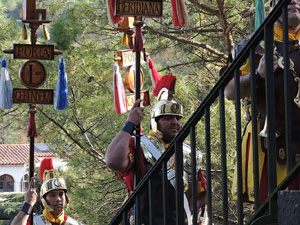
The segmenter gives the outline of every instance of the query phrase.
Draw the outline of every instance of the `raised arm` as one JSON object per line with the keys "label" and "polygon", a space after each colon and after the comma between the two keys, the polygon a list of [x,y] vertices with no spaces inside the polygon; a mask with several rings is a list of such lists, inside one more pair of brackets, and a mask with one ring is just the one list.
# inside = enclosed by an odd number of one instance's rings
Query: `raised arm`
{"label": "raised arm", "polygon": [[106,165],[111,169],[117,172],[124,172],[128,167],[130,162],[129,160],[128,153],[128,149],[132,133],[134,129],[135,125],[139,125],[144,117],[144,107],[140,107],[140,104],[142,100],[138,99],[135,103],[129,113],[126,121],[123,127],[119,132],[114,138],[110,144],[107,149],[105,159],[106,157]]}
{"label": "raised arm", "polygon": [[37,193],[35,188],[34,187],[34,179],[33,176],[30,182],[29,187],[29,188],[25,194],[24,193],[25,202],[22,208],[19,212],[15,217],[11,224],[12,225],[26,225],[28,219],[30,214],[31,214],[33,206],[34,206],[37,200]]}
{"label": "raised arm", "polygon": [[[251,87],[250,74],[246,74],[248,75],[240,76],[240,98],[244,98],[250,95]],[[235,100],[235,96],[234,81],[235,83],[234,77],[228,84],[225,88],[225,97],[229,100]]]}
{"label": "raised arm", "polygon": [[[240,98],[244,98],[250,96],[251,92],[251,79],[250,74],[246,74],[246,75],[240,77]],[[225,88],[225,97],[229,100],[234,100],[235,98],[234,81],[234,77],[228,84]],[[265,55],[262,55],[257,69],[256,76],[260,76],[256,78],[258,79],[265,79]],[[274,71],[277,69],[278,65],[278,60],[275,54],[274,53],[273,60],[273,69]]]}

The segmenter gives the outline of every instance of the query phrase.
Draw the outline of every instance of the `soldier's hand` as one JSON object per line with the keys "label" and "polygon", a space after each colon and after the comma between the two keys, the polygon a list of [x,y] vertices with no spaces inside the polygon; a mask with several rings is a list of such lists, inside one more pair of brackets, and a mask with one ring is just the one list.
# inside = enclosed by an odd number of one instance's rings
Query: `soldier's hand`
{"label": "soldier's hand", "polygon": [[[258,68],[258,72],[261,77],[265,79],[265,69],[266,71],[265,64],[265,54],[261,57],[260,62]],[[273,58],[273,73],[278,67],[278,59],[276,55],[274,53]]]}
{"label": "soldier's hand", "polygon": [[136,125],[141,124],[139,123],[143,120],[144,116],[144,107],[142,106],[140,106],[140,104],[142,100],[143,99],[138,99],[134,104],[128,115],[127,120],[128,121],[129,121],[135,124]]}
{"label": "soldier's hand", "polygon": [[34,205],[37,201],[37,196],[38,196],[35,188],[34,187],[34,178],[32,177],[29,184],[29,187],[27,191],[24,195],[25,201],[26,202],[32,205],[33,207]]}

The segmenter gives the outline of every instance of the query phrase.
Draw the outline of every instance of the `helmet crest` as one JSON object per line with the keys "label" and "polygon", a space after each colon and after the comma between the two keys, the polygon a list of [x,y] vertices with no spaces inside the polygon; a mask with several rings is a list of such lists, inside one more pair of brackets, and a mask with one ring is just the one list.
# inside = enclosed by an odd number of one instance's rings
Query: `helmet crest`
{"label": "helmet crest", "polygon": [[158,100],[160,100],[161,96],[160,97],[162,91],[167,91],[169,93],[168,99],[170,100],[169,98],[173,98],[173,95],[175,92],[176,76],[170,75],[166,75],[162,77],[161,77],[153,91],[153,95],[156,96],[158,96]]}

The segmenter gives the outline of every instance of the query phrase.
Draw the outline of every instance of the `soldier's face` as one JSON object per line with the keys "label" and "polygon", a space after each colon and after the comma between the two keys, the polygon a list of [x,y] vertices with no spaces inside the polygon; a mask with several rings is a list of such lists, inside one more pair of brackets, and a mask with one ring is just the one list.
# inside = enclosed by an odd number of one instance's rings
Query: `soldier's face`
{"label": "soldier's face", "polygon": [[66,201],[65,191],[63,190],[53,190],[46,194],[46,200],[48,204],[53,210],[53,214],[56,215],[60,214],[62,212],[64,205],[65,199]]}
{"label": "soldier's face", "polygon": [[181,128],[181,117],[172,115],[167,115],[165,116],[161,116],[157,122],[158,126],[158,130],[162,132],[163,134],[163,138],[166,143],[170,143],[174,137],[178,134]]}
{"label": "soldier's face", "polygon": [[[300,25],[300,0],[291,0],[290,4],[288,6],[288,26],[291,27],[296,27]],[[281,18],[280,16],[278,20],[282,23],[282,16]],[[276,3],[279,1],[280,0],[277,0]]]}

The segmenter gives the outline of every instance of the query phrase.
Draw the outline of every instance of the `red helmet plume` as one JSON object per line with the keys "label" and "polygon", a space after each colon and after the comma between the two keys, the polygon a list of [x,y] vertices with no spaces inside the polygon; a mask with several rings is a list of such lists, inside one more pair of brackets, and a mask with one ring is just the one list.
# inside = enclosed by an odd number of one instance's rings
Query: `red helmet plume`
{"label": "red helmet plume", "polygon": [[160,91],[164,88],[168,89],[169,92],[173,93],[175,89],[176,79],[177,79],[176,76],[170,75],[164,75],[166,76],[162,76],[160,80],[158,81],[156,86],[153,91],[153,95],[156,96],[158,96]]}
{"label": "red helmet plume", "polygon": [[43,181],[44,172],[45,170],[52,171],[54,170],[53,163],[53,162],[52,158],[44,158],[41,162],[40,166],[39,175],[41,180]]}

